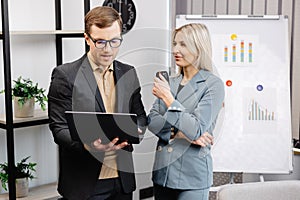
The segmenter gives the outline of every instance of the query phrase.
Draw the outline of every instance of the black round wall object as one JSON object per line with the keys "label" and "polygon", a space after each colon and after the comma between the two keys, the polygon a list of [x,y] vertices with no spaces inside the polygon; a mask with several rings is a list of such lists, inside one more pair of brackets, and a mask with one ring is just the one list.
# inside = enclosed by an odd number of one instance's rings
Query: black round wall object
{"label": "black round wall object", "polygon": [[108,6],[113,8],[119,13],[121,17],[123,22],[122,33],[124,34],[131,30],[133,27],[136,20],[136,10],[134,2],[131,0],[106,0],[103,2],[103,6]]}

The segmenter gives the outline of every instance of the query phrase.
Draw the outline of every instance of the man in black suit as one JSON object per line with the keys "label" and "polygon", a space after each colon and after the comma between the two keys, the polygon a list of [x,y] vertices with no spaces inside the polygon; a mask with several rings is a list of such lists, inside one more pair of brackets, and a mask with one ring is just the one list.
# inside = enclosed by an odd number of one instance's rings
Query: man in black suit
{"label": "man in black suit", "polygon": [[133,149],[132,145],[125,142],[118,143],[118,138],[106,143],[100,139],[88,141],[84,135],[88,134],[83,131],[79,132],[77,137],[70,133],[64,112],[68,110],[78,111],[103,112],[136,113],[139,130],[140,135],[144,133],[146,125],[146,115],[141,98],[139,81],[134,67],[115,60],[118,51],[123,39],[121,34],[122,26],[122,22],[118,12],[109,7],[96,7],[87,13],[85,17],[85,31],[84,36],[86,41],[90,48],[89,52],[74,62],[61,65],[55,68],[52,73],[51,82],[48,96],[49,100],[49,108],[50,128],[53,134],[54,140],[59,146],[59,173],[58,192],[62,195],[64,199],[73,200],[132,199],[132,193],[136,187],[133,165],[132,154]]}

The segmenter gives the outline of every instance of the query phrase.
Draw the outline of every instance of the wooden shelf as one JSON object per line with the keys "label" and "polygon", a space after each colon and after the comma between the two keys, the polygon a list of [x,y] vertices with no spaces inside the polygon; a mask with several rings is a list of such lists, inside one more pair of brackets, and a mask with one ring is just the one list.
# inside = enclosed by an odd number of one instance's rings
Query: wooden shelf
{"label": "wooden shelf", "polygon": [[[34,111],[34,115],[33,117],[23,118],[14,118],[13,120],[13,124],[14,128],[26,127],[31,126],[37,125],[46,124],[49,122],[48,114],[47,110],[43,111],[44,110],[36,110]],[[5,115],[1,115],[3,116],[0,116],[0,128],[6,129],[6,119]]]}
{"label": "wooden shelf", "polygon": [[[40,185],[42,186],[34,187],[29,189],[29,193],[27,197],[19,198],[16,199],[25,200],[51,200],[58,199],[60,196],[57,191],[57,183],[49,183],[51,184]],[[9,200],[9,197],[7,193],[0,195],[0,200]]]}
{"label": "wooden shelf", "polygon": [[298,148],[293,148],[294,155],[300,155],[300,149]]}

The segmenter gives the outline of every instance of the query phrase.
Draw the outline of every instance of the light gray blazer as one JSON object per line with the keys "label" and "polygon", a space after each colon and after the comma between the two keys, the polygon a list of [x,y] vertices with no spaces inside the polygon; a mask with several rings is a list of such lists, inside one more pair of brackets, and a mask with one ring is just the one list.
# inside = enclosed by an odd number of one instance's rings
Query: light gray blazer
{"label": "light gray blazer", "polygon": [[182,89],[177,95],[178,87],[182,79],[182,75],[170,79],[170,85],[171,91],[176,99],[168,109],[162,100],[156,99],[151,109],[148,118],[149,122],[148,129],[159,138],[153,170],[153,175],[152,179],[154,183],[163,186],[176,189],[202,189],[210,187],[212,183],[212,159],[210,153],[210,147],[200,148],[202,147],[190,143],[185,139],[175,139],[170,142],[171,130],[171,126],[181,131],[191,140],[195,140],[202,134],[207,131],[212,134],[218,114],[221,108],[225,93],[224,90],[224,85],[221,79],[206,70],[200,70]]}

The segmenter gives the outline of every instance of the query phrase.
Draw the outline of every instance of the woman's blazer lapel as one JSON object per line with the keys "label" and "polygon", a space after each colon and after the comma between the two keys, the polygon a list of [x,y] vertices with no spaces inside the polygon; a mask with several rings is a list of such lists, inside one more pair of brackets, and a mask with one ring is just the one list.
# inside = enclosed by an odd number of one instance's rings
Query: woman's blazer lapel
{"label": "woman's blazer lapel", "polygon": [[199,100],[196,94],[200,91],[198,91],[200,88],[199,83],[205,81],[205,75],[201,73],[203,72],[201,71],[199,71],[182,89],[177,95],[177,92],[178,88],[181,81],[183,77],[182,75],[178,76],[174,81],[174,84],[172,88],[171,89],[173,93],[173,96],[175,93],[176,98],[179,102],[184,103],[186,100],[191,99],[192,94],[193,95],[195,95],[196,99],[194,100]]}

